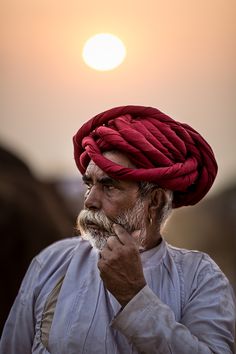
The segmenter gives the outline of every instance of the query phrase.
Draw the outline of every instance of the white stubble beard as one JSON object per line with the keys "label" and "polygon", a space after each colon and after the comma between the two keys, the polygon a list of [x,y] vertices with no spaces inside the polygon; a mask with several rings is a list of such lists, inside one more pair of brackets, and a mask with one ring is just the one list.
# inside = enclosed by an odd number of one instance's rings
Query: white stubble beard
{"label": "white stubble beard", "polygon": [[[103,212],[99,211],[95,212],[90,210],[84,209],[81,211],[77,219],[77,227],[79,230],[83,239],[88,240],[93,247],[101,251],[110,236],[115,236],[117,237],[113,230],[113,224],[115,223],[121,225],[129,234],[136,233],[135,239],[140,250],[143,250],[143,246],[146,236],[145,227],[144,204],[143,200],[139,198],[135,204],[133,208],[128,209],[117,217],[112,220],[106,217]],[[89,227],[89,223],[97,226],[95,227]]]}

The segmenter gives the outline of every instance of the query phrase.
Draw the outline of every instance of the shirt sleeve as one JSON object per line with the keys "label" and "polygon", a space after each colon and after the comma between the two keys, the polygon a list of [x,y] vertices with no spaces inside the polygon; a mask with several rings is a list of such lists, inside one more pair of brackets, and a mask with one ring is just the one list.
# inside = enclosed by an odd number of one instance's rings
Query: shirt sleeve
{"label": "shirt sleeve", "polygon": [[18,294],[10,312],[7,320],[4,327],[0,343],[0,354],[30,354],[32,351],[32,346],[34,338],[34,316],[33,312],[34,304],[34,292],[36,287],[38,276],[40,270],[40,266],[36,259],[34,259],[31,264],[24,278]]}
{"label": "shirt sleeve", "polygon": [[235,303],[233,293],[227,279],[220,270],[213,269],[211,262],[203,261],[201,265],[201,270],[195,277],[185,305],[183,309],[181,321],[177,322],[174,314],[170,307],[163,303],[155,293],[146,285],[124,308],[115,318],[112,322],[112,327],[120,331],[135,346],[139,353],[144,353],[153,354],[160,353],[167,354],[171,353],[180,354],[207,354],[211,353],[218,354],[225,354],[234,353]]}

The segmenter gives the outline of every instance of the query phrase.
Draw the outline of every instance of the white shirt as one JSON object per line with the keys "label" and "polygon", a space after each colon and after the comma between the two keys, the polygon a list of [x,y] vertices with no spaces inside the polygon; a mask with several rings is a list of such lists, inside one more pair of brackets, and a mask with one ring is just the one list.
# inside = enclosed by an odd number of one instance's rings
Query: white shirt
{"label": "white shirt", "polygon": [[[200,252],[175,248],[162,241],[160,245],[141,254],[144,273],[147,284],[122,310],[118,302],[105,288],[97,269],[98,252],[91,247],[88,241],[72,238],[55,243],[40,253],[33,261],[24,279],[18,295],[5,326],[0,345],[0,354],[76,354],[85,353],[108,354],[155,353],[170,354],[200,354],[216,353],[221,354],[234,353],[234,338],[235,306],[232,291],[227,279],[217,266],[207,255]],[[61,277],[65,277],[58,297],[49,337],[48,348],[43,345],[41,338],[41,326],[45,304]]]}

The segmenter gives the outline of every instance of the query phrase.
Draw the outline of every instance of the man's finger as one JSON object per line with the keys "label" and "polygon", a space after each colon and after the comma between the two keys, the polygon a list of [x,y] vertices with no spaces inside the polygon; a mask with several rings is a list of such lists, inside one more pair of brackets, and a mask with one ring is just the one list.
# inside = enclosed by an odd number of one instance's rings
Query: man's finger
{"label": "man's finger", "polygon": [[114,248],[116,248],[122,244],[122,243],[117,236],[110,236],[107,240],[106,246],[111,250]]}
{"label": "man's finger", "polygon": [[134,244],[135,242],[134,238],[120,225],[118,224],[113,224],[113,228],[118,238],[123,245],[128,244]]}
{"label": "man's finger", "polygon": [[111,250],[107,247],[105,247],[101,250],[100,254],[100,258],[104,259],[108,259],[110,258]]}

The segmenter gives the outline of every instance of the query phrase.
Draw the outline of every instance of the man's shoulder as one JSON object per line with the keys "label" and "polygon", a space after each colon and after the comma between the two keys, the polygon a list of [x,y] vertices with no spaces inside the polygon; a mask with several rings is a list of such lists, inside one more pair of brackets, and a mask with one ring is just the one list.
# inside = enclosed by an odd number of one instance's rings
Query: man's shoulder
{"label": "man's shoulder", "polygon": [[185,258],[185,257],[189,258],[187,257],[201,258],[206,256],[209,257],[207,254],[202,251],[197,250],[193,249],[189,249],[181,247],[179,247],[172,245],[168,243],[167,244],[167,248],[170,253],[175,257]]}
{"label": "man's shoulder", "polygon": [[35,257],[36,261],[42,266],[46,263],[48,262],[52,263],[57,262],[55,263],[60,263],[64,260],[72,258],[72,257],[76,250],[79,246],[81,242],[81,238],[77,237],[70,237],[72,238],[67,238],[56,242],[44,249]]}
{"label": "man's shoulder", "polygon": [[176,263],[183,267],[189,266],[188,267],[190,268],[187,269],[192,269],[196,268],[201,269],[207,269],[208,271],[215,272],[221,272],[220,268],[219,267],[211,257],[206,253],[202,251],[182,248],[173,246],[174,245],[167,244],[167,248],[169,253]]}
{"label": "man's shoulder", "polygon": [[170,254],[171,253],[174,257],[181,258],[187,258],[191,257],[192,258],[201,258],[205,256],[206,255],[207,257],[207,254],[203,252],[198,250],[190,249],[179,247],[174,246],[168,243],[167,244],[167,248]]}

